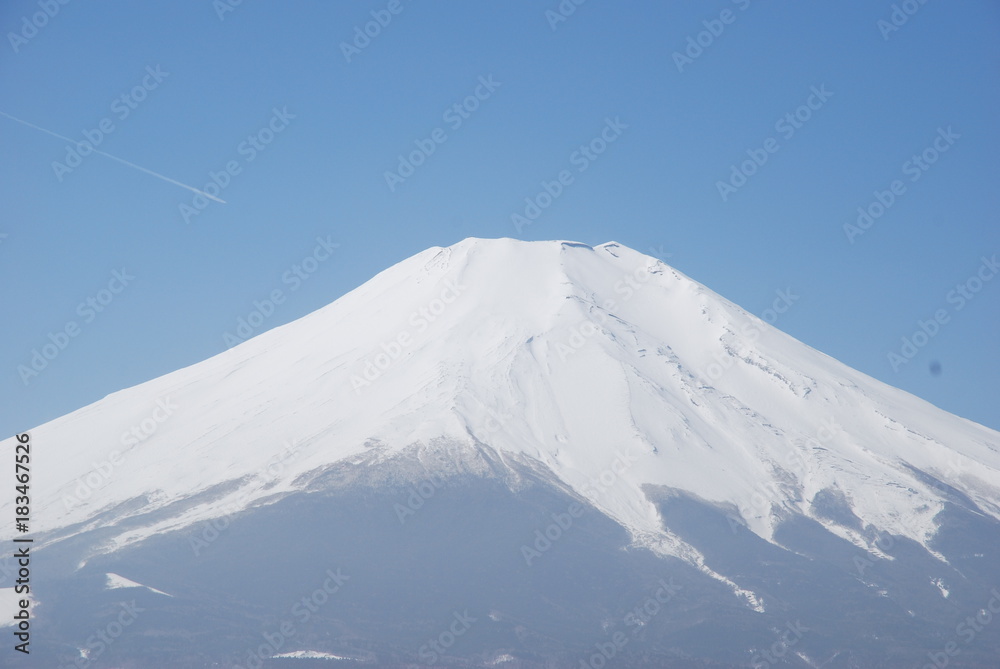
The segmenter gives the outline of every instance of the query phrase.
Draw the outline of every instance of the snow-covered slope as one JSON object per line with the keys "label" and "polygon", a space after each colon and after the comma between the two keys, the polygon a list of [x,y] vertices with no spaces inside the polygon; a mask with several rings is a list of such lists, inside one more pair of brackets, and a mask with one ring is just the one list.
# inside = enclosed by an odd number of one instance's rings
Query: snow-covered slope
{"label": "snow-covered slope", "polygon": [[[494,448],[501,458],[533,458],[648,545],[696,561],[684,543],[666,533],[645,485],[679,489],[720,507],[769,541],[778,521],[790,514],[809,515],[843,538],[879,554],[866,525],[928,545],[945,500],[961,494],[987,513],[1000,518],[1000,434],[868,377],[786,335],[661,262],[613,242],[591,248],[579,243],[468,239],[448,248],[433,247],[386,270],[323,309],[190,367],[118,393],[32,430],[34,470],[33,532],[79,532],[153,510],[227,483],[228,491],[202,503],[176,506],[154,524],[118,532],[108,549],[227,513],[296,489],[302,475],[336,462],[370,459],[374,448],[383,460],[408,446],[440,439]],[[860,519],[859,523],[834,520],[830,504]],[[0,517],[14,516],[6,499]]]}

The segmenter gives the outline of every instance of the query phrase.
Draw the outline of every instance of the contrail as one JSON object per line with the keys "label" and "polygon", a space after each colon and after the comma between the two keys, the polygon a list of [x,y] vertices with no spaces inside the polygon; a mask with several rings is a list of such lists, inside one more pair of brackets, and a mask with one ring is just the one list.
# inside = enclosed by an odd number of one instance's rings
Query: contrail
{"label": "contrail", "polygon": [[[214,201],[225,204],[226,202],[219,198],[155,172],[92,147],[93,152],[99,154],[123,164],[148,174],[206,197]],[[27,126],[76,145],[79,144],[76,140],[66,137],[0,111],[0,115]]]}

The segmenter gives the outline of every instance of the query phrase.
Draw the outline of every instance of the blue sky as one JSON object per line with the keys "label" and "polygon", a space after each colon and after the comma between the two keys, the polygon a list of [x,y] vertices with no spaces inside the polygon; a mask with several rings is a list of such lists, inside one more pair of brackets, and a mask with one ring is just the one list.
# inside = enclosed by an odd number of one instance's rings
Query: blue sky
{"label": "blue sky", "polygon": [[[193,0],[159,3],[10,0],[0,8],[4,42],[0,47],[0,181],[4,204],[0,227],[0,429],[5,435],[34,426],[125,388],[224,351],[224,335],[276,288],[286,297],[254,332],[289,322],[327,304],[386,267],[432,245],[449,245],[469,236],[616,242],[661,255],[667,262],[759,316],[784,289],[799,297],[774,325],[843,362],[960,415],[1000,429],[1000,278],[992,280],[991,258],[1000,253],[998,92],[1000,8],[995,2],[836,2],[556,2],[244,2]],[[511,222],[565,169],[573,178],[528,226]],[[52,340],[67,345],[24,383],[17,369]],[[67,156],[70,143],[37,128],[77,141],[92,137],[100,154]],[[903,363],[888,358],[922,327],[927,331]],[[416,151],[421,164],[399,179],[399,156]],[[859,207],[880,215],[856,228]],[[204,199],[184,186],[213,193],[226,204]]]}

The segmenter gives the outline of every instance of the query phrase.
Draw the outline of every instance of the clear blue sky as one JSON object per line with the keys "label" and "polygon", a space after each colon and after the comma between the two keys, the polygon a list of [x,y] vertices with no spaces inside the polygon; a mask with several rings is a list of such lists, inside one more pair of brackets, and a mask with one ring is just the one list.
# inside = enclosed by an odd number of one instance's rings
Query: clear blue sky
{"label": "clear blue sky", "polygon": [[[0,286],[0,433],[27,429],[122,389],[224,351],[224,336],[275,288],[287,297],[257,332],[300,317],[332,301],[391,264],[432,245],[449,245],[469,236],[575,240],[595,244],[610,240],[664,254],[667,262],[759,316],[786,287],[800,297],[775,325],[853,367],[978,422],[1000,429],[1000,278],[976,284],[983,257],[1000,254],[999,124],[1000,6],[990,1],[912,3],[914,15],[892,17],[892,1],[848,0],[837,2],[585,2],[563,21],[552,18],[559,2],[245,2],[223,13],[223,0],[182,0],[166,3],[55,1],[9,0],[0,7],[0,111],[75,141],[101,136],[97,149],[199,190],[230,163],[239,171],[206,207],[181,215],[196,193],[100,154],[66,165],[67,141],[0,116]],[[573,180],[531,224],[518,230],[510,219],[565,169]],[[72,321],[79,330],[27,386],[17,370]],[[948,320],[896,371],[886,357],[940,309]],[[896,201],[850,244],[844,228],[898,179]],[[340,246],[299,285],[282,275],[313,252],[318,235]],[[386,176],[420,141],[436,148],[412,174],[388,187]],[[736,191],[718,188],[750,152],[768,159]],[[355,51],[344,51],[374,13],[388,24]],[[464,117],[448,109],[479,92]],[[929,148],[927,170],[906,163]],[[573,154],[593,139],[600,155]],[[113,297],[99,313],[85,302]],[[948,293],[965,284],[970,301]],[[122,268],[135,279],[112,281]],[[690,48],[690,63],[673,55]]]}

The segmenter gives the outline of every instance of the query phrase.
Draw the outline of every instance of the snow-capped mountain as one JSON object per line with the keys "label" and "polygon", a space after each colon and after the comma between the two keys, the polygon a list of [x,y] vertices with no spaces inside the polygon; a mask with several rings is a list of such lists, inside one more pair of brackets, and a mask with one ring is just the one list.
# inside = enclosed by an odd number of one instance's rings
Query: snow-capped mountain
{"label": "snow-capped mountain", "polygon": [[[54,580],[36,586],[38,625],[59,642],[45,650],[62,663],[141,662],[151,666],[252,666],[329,666],[333,662],[391,666],[420,662],[460,666],[598,666],[595,654],[624,666],[902,666],[945,652],[951,666],[984,666],[1000,646],[1000,626],[958,629],[965,617],[989,609],[1000,571],[1000,434],[868,377],[788,336],[660,261],[618,244],[468,239],[448,248],[430,248],[386,270],[323,309],[250,340],[218,356],[126,390],[30,431],[33,448],[33,549]],[[139,592],[146,610],[117,642],[86,648],[122,591]],[[294,603],[318,588],[330,603],[296,612]],[[279,644],[267,635],[285,616],[298,626]],[[214,639],[199,646],[180,643],[211,627]],[[14,499],[3,498],[0,517],[14,517]],[[259,584],[254,569],[278,580]],[[252,649],[263,637],[272,649]]]}

